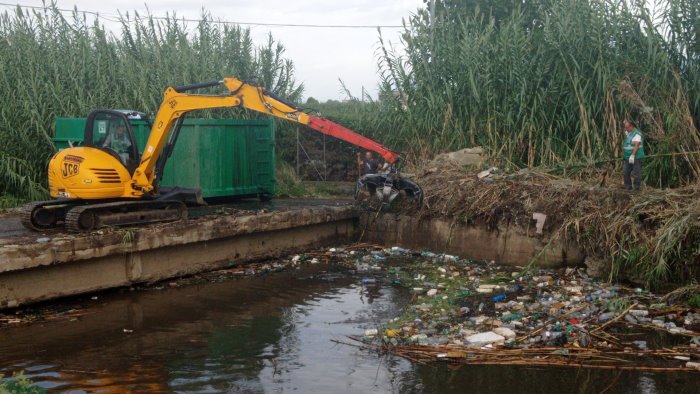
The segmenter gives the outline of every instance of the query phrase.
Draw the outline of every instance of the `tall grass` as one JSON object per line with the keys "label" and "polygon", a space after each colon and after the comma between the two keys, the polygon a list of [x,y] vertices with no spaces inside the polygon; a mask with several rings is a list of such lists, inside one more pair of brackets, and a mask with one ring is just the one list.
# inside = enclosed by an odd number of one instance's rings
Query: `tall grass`
{"label": "tall grass", "polygon": [[556,166],[607,161],[621,156],[621,123],[626,116],[636,119],[647,138],[647,153],[669,155],[650,157],[645,164],[646,182],[655,186],[674,186],[700,178],[700,155],[691,152],[700,150],[697,128],[700,110],[700,2],[687,0],[664,0],[654,15],[645,1],[559,0],[517,2],[501,1],[436,0],[435,15],[431,19],[428,5],[406,20],[403,39],[406,49],[399,51],[382,40],[378,58],[381,81],[379,102],[366,112],[364,126],[390,145],[404,149],[412,157],[477,145],[482,146],[506,164],[521,166]]}
{"label": "tall grass", "polygon": [[[295,81],[293,63],[284,57],[284,47],[271,36],[261,45],[254,44],[249,29],[217,23],[209,13],[203,13],[201,22],[189,26],[174,15],[159,20],[150,15],[122,14],[120,22],[121,30],[113,34],[97,20],[92,21],[77,10],[67,17],[50,4],[42,10],[28,11],[20,8],[0,15],[0,147],[0,193],[8,202],[17,198],[27,200],[45,197],[46,164],[52,153],[52,123],[56,117],[76,116],[83,117],[94,108],[126,108],[149,112],[157,110],[164,88],[168,86],[209,80],[231,75],[262,85],[293,101],[300,99],[304,87]],[[228,110],[219,116],[236,117],[246,116],[238,111]]]}

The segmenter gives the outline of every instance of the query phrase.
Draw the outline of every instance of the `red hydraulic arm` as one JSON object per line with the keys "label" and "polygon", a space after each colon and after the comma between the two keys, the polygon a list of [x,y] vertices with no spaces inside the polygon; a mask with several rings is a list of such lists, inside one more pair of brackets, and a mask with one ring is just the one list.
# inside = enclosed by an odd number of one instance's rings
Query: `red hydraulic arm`
{"label": "red hydraulic arm", "polygon": [[361,135],[345,127],[326,119],[308,115],[308,122],[306,125],[310,128],[320,132],[372,151],[376,152],[382,156],[389,164],[395,164],[398,159],[398,155],[387,148],[383,145],[375,141]]}

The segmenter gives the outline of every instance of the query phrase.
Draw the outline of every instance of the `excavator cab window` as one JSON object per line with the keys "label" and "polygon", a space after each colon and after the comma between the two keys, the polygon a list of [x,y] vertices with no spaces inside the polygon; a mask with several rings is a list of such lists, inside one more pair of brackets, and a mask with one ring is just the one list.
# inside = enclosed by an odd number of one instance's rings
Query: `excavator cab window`
{"label": "excavator cab window", "polygon": [[87,120],[85,132],[85,145],[98,148],[109,153],[116,158],[132,173],[138,165],[138,152],[136,143],[127,115],[119,111],[105,110],[96,110],[89,115]]}

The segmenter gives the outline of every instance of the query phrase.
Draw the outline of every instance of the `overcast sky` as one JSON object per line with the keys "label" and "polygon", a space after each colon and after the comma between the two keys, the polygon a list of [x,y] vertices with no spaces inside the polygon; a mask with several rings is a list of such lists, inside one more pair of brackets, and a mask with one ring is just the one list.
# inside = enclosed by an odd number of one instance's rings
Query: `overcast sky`
{"label": "overcast sky", "polygon": [[[348,25],[402,25],[402,19],[415,12],[422,4],[422,0],[352,0],[348,1],[326,0],[210,0],[205,2],[190,0],[122,0],[113,2],[88,0],[57,0],[59,8],[72,8],[76,5],[80,10],[100,12],[108,16],[117,14],[117,9],[124,11],[137,10],[145,14],[146,4],[153,15],[162,16],[174,10],[180,17],[199,19],[203,5],[216,18],[229,21],[244,22],[295,24]],[[359,96],[363,86],[375,97],[377,90],[377,64],[378,34],[376,29],[319,28],[251,26],[251,31],[256,42],[262,42],[269,32],[286,46],[286,56],[294,61],[297,79],[305,84],[305,97],[313,96],[321,101],[344,98],[338,78],[343,80],[355,96]],[[385,39],[398,45],[400,29],[382,29]],[[18,2],[6,1],[22,5],[41,5],[41,0],[23,0]]]}

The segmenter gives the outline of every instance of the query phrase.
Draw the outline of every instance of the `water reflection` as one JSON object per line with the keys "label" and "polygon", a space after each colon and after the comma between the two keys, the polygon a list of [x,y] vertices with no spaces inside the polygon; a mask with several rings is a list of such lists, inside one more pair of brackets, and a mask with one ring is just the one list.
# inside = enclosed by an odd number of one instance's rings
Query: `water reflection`
{"label": "water reflection", "polygon": [[292,271],[263,277],[204,284],[158,291],[123,292],[101,297],[86,309],[86,314],[76,321],[49,322],[0,330],[0,364],[5,375],[20,370],[43,387],[53,391],[148,392],[359,392],[441,393],[460,392],[508,393],[613,392],[693,392],[700,382],[696,375],[642,374],[601,371],[490,366],[461,367],[414,365],[400,358],[382,356],[331,342],[376,326],[397,315],[409,296],[404,291],[371,283],[362,286],[362,278],[321,272],[329,267],[320,264],[301,271]]}

